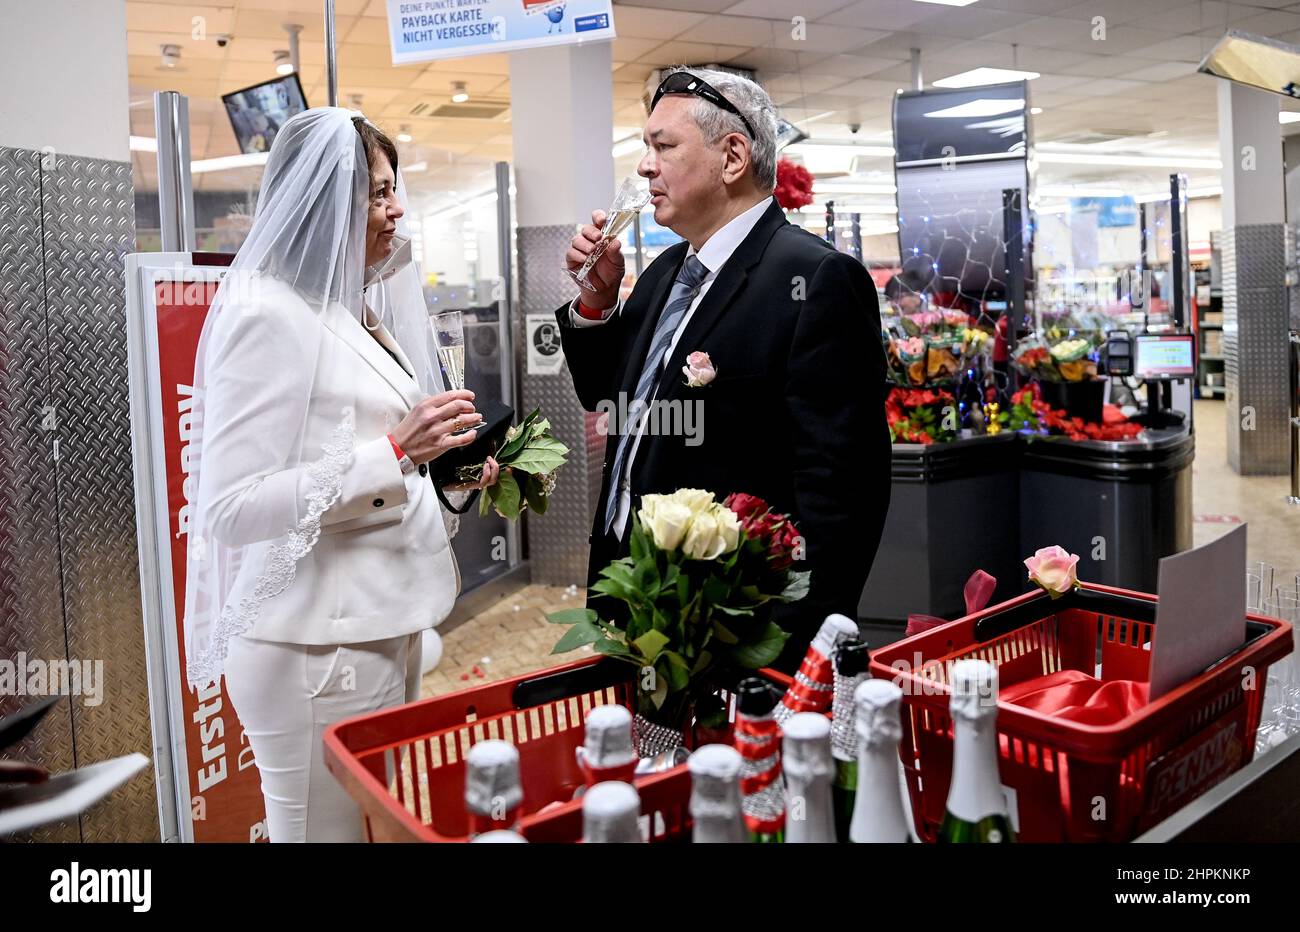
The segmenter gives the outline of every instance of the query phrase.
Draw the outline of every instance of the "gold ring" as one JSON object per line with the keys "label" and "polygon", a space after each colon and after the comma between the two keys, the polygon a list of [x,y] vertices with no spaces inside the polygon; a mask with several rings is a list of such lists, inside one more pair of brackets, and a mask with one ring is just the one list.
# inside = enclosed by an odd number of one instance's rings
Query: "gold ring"
{"label": "gold ring", "polygon": [[453,432],[459,431],[460,427],[460,419],[459,414],[453,418]]}

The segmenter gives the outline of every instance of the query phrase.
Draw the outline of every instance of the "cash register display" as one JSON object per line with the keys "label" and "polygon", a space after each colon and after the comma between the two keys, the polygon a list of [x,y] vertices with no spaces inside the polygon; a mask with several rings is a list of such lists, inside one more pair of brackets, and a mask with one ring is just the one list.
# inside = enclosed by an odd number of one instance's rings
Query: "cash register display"
{"label": "cash register display", "polygon": [[1139,335],[1135,341],[1135,358],[1134,375],[1139,378],[1152,380],[1193,376],[1195,372],[1194,336],[1190,334]]}

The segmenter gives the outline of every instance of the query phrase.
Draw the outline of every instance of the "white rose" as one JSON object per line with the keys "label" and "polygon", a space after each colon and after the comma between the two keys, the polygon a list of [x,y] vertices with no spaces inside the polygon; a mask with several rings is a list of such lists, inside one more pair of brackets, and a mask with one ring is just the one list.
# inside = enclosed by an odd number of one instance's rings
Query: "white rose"
{"label": "white rose", "polygon": [[693,515],[709,510],[715,501],[713,493],[706,490],[692,489],[688,488],[678,490],[667,496],[668,500],[678,503],[688,508]]}
{"label": "white rose", "polygon": [[665,551],[673,551],[679,547],[692,521],[692,514],[689,508],[662,495],[645,495],[642,500],[642,506],[639,512],[641,524],[650,536],[654,546]]}
{"label": "white rose", "polygon": [[682,546],[683,553],[690,559],[703,560],[714,560],[723,553],[725,545],[720,529],[717,517],[710,511],[697,513],[692,519]]}
{"label": "white rose", "polygon": [[736,514],[729,508],[719,503],[714,505],[713,511],[718,524],[719,530],[723,543],[723,554],[729,553],[738,546],[742,527],[740,520]]}

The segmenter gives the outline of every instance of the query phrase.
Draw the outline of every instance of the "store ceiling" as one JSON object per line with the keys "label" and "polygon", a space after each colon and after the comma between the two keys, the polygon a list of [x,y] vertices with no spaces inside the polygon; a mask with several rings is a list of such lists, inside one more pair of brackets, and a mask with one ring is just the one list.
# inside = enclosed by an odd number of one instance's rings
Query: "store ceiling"
{"label": "store ceiling", "polygon": [[[963,7],[902,0],[615,0],[613,59],[615,137],[637,133],[643,118],[641,92],[650,72],[671,63],[720,63],[754,69],[784,114],[815,138],[889,146],[891,97],[910,82],[909,48],[921,48],[924,79],[928,83],[979,66],[1030,69],[1042,75],[1030,82],[1035,144],[1045,151],[1082,143],[1082,152],[1218,158],[1215,79],[1195,73],[1196,65],[1227,27],[1300,43],[1300,2],[1256,0],[1226,4],[1209,0],[981,0]],[[194,159],[234,154],[238,150],[219,95],[274,77],[273,52],[289,47],[283,23],[301,23],[301,76],[309,104],[324,104],[327,98],[321,0],[222,0],[206,5],[188,0],[127,0],[133,135],[154,136],[151,91],[171,88],[189,96]],[[391,66],[384,0],[337,0],[339,101],[360,108],[392,134],[406,124],[413,138],[403,157],[407,163],[425,161],[429,168],[410,184],[455,201],[491,186],[491,162],[511,158],[509,110],[491,119],[409,118],[412,106],[450,104],[453,81],[465,81],[473,103],[509,100],[508,58],[504,53],[401,67]],[[1131,193],[1160,189],[1170,170],[1164,167],[1085,166],[1053,163],[1041,167],[1038,185],[1120,185]],[[248,170],[196,175],[195,190],[243,188],[251,183]],[[137,185],[153,186],[153,154],[136,151]],[[159,48],[166,42],[181,46],[180,67],[164,69]],[[888,158],[864,158],[856,164],[865,180],[874,169],[890,175]],[[1217,184],[1216,169],[1187,169],[1193,187]],[[807,17],[806,38],[792,38],[793,15]],[[630,170],[636,155],[622,157],[618,171]],[[223,49],[214,40],[222,33],[234,37]],[[202,17],[203,38],[196,38],[196,17]]]}

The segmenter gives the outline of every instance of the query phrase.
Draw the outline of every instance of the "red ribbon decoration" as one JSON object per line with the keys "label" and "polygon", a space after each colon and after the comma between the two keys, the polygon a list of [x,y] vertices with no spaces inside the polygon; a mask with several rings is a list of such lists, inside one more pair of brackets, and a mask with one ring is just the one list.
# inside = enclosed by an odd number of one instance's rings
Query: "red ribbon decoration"
{"label": "red ribbon decoration", "polygon": [[774,834],[783,830],[785,825],[785,816],[783,812],[782,816],[767,820],[762,820],[746,816],[745,817],[746,826],[750,832],[755,833]]}
{"label": "red ribbon decoration", "polygon": [[[966,582],[963,592],[967,615],[980,611],[987,605],[996,587],[996,578],[982,570],[977,569]],[[946,623],[946,619],[924,614],[909,614],[905,633],[905,637],[910,637]]]}
{"label": "red ribbon decoration", "polygon": [[742,793],[748,796],[771,785],[781,774],[779,763],[768,770],[752,776],[745,776],[740,778],[739,783]]}
{"label": "red ribbon decoration", "polygon": [[586,785],[590,787],[601,782],[614,781],[632,783],[634,779],[637,762],[635,759],[626,764],[607,768],[590,768],[585,762],[579,763],[579,768],[583,775]]}
{"label": "red ribbon decoration", "polygon": [[[781,730],[779,724],[771,718],[754,719],[738,714],[735,725],[736,740],[732,742],[743,758],[751,761],[772,758],[774,763],[766,770],[757,774],[741,777],[739,783],[743,795],[747,797],[770,786],[781,777],[782,770],[779,754],[780,750]],[[777,832],[784,828],[784,811],[780,816],[771,820],[764,820],[745,814],[745,822],[751,832]],[[742,736],[750,738],[757,738],[761,740],[743,740]]]}
{"label": "red ribbon decoration", "polygon": [[810,647],[801,664],[798,672],[811,681],[826,686],[824,690],[814,690],[799,680],[797,675],[782,698],[782,703],[794,712],[823,712],[829,710],[833,697],[834,672],[832,661],[823,655],[820,651]]}

